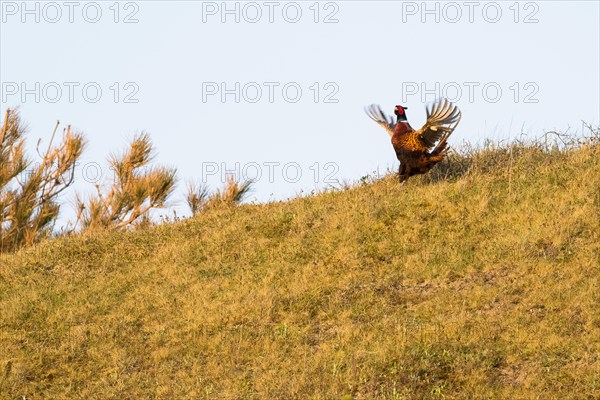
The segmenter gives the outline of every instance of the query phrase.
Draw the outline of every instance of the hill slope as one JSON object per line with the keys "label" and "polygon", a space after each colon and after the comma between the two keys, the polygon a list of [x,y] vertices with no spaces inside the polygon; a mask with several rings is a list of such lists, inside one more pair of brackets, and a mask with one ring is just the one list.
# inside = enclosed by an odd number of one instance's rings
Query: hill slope
{"label": "hill slope", "polygon": [[401,187],[393,176],[350,189],[281,203],[208,210],[197,218],[136,233],[103,233],[50,241],[0,261],[0,398],[47,398],[284,399],[521,398],[600,398],[600,152],[598,147],[549,153],[530,148],[508,153],[502,150],[479,154],[467,174],[439,181],[433,176],[411,180]]}

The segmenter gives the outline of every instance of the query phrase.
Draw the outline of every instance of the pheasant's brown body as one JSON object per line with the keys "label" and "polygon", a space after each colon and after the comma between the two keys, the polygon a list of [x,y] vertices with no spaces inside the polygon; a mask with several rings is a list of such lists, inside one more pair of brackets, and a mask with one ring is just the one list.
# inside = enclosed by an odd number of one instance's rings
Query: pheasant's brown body
{"label": "pheasant's brown body", "polygon": [[421,130],[415,131],[406,120],[403,107],[398,106],[395,114],[399,116],[397,123],[392,123],[388,116],[384,114],[378,106],[372,105],[367,109],[367,113],[373,120],[386,128],[391,137],[391,141],[400,164],[399,173],[401,182],[414,175],[426,173],[445,157],[448,138],[458,123],[461,115],[460,111],[447,100],[442,100],[434,104],[431,111],[427,110],[427,121]]}
{"label": "pheasant's brown body", "polygon": [[391,139],[392,144],[398,159],[401,163],[399,172],[401,181],[413,175],[426,173],[435,165],[443,159],[445,154],[438,151],[434,154],[429,152],[430,148],[425,145],[420,138],[420,133],[412,128],[408,122],[401,122],[396,124],[394,132]]}

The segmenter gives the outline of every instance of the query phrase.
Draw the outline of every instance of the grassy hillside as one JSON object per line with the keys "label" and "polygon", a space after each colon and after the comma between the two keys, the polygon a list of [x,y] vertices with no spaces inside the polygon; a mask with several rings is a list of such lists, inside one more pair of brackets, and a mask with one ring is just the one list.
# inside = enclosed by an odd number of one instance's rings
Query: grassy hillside
{"label": "grassy hillside", "polygon": [[8,399],[357,399],[482,398],[600,399],[600,150],[598,146],[560,152],[515,146],[509,149],[486,150],[437,169],[435,174],[410,180],[402,187],[393,176],[351,188],[282,203],[211,209],[196,218],[136,233],[101,233],[46,242],[17,254],[0,258],[0,397]]}

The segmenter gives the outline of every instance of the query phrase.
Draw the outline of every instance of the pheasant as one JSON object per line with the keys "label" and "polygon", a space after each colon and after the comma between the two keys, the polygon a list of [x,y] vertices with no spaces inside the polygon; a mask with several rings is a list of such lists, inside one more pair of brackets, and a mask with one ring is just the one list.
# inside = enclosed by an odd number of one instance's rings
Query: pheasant
{"label": "pheasant", "polygon": [[408,123],[405,110],[408,108],[400,105],[395,106],[394,112],[398,120],[394,123],[391,117],[385,114],[381,109],[379,105],[373,104],[365,108],[367,115],[385,129],[391,137],[391,141],[400,164],[399,171],[399,178],[401,183],[413,175],[426,173],[446,156],[447,141],[461,119],[461,111],[447,99],[438,99],[430,108],[426,107],[427,121],[421,129],[416,131]]}

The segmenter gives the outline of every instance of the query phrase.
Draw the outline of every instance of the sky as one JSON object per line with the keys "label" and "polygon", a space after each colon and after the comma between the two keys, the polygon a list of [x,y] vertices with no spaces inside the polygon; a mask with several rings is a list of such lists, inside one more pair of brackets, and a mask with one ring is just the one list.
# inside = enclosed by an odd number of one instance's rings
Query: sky
{"label": "sky", "polygon": [[600,124],[600,9],[598,1],[469,1],[459,2],[416,1],[260,1],[254,2],[150,1],[46,2],[0,1],[0,111],[17,106],[29,127],[28,146],[33,155],[38,138],[47,143],[57,119],[84,133],[90,144],[76,171],[76,184],[63,200],[73,200],[75,191],[86,193],[112,177],[105,160],[110,154],[122,152],[135,133],[149,132],[157,151],[156,163],[177,167],[179,183],[171,204],[185,215],[184,189],[187,181],[205,182],[212,188],[221,187],[228,174],[256,180],[249,200],[259,202],[284,199],[398,167],[387,133],[365,115],[362,107],[375,102],[391,115],[395,104],[405,105],[410,124],[417,129],[425,122],[425,105],[444,95],[462,109],[463,117],[449,144],[512,139],[524,133],[531,138],[549,130],[581,132],[583,123]]}

